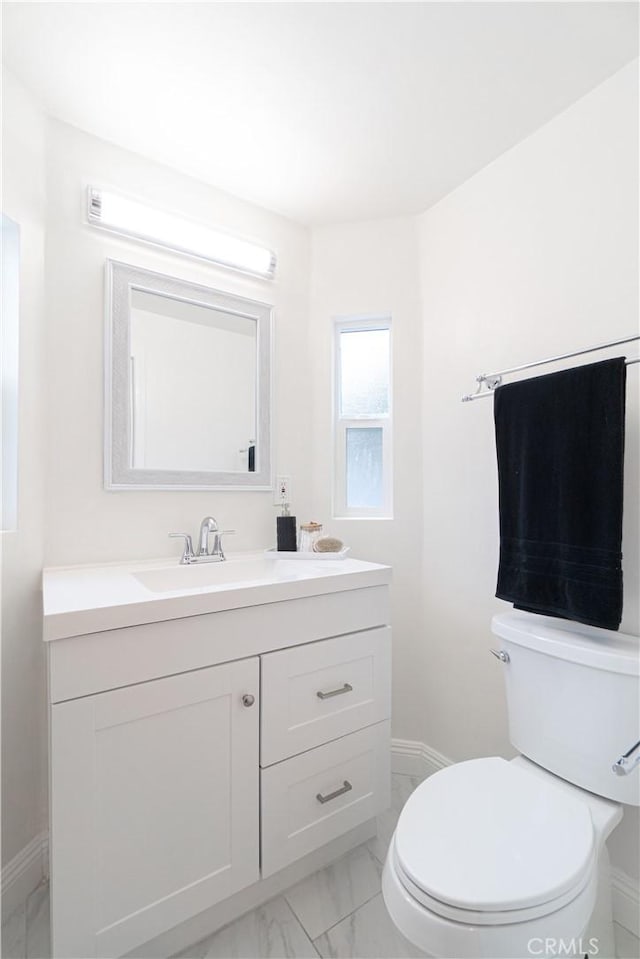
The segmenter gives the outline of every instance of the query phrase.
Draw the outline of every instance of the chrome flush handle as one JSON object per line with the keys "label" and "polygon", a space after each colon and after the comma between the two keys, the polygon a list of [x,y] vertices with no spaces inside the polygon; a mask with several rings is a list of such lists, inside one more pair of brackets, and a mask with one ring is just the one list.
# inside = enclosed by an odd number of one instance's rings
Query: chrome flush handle
{"label": "chrome flush handle", "polygon": [[640,749],[640,739],[629,750],[616,760],[612,766],[612,770],[615,774],[620,776],[625,775],[629,775],[632,770],[640,764],[640,751],[635,758],[632,758],[633,753]]}
{"label": "chrome flush handle", "polygon": [[493,648],[490,648],[490,652],[497,658],[502,662],[506,664],[510,662],[510,658],[508,653],[503,650],[497,650]]}

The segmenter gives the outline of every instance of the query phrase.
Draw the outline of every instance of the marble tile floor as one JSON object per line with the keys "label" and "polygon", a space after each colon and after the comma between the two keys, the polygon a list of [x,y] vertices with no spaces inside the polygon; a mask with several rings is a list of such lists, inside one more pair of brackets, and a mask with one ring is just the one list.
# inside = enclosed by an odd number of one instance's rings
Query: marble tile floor
{"label": "marble tile floor", "polygon": [[13,912],[2,925],[2,943],[1,956],[6,959],[49,959],[50,953],[49,920],[49,890],[47,882],[42,882],[31,894],[26,903]]}
{"label": "marble tile floor", "polygon": [[[388,916],[380,890],[381,873],[387,846],[402,806],[419,782],[417,778],[394,774],[392,781],[392,807],[378,819],[378,836],[294,886],[281,895],[248,913],[209,937],[181,952],[175,959],[316,959],[416,959],[422,954],[401,936]],[[49,959],[49,909],[48,886],[44,882],[30,897],[26,905],[15,912],[2,927],[2,956],[6,959]],[[617,955],[623,959],[640,959],[640,940],[621,927],[616,925]]]}

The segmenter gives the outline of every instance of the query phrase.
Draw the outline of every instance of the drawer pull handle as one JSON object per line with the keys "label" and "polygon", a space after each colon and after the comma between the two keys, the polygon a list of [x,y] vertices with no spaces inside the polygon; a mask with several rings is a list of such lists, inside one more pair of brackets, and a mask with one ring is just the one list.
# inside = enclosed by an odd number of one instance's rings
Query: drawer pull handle
{"label": "drawer pull handle", "polygon": [[332,690],[326,692],[322,691],[317,691],[317,697],[323,700],[352,691],[353,689],[352,685],[346,682],[342,687]]}
{"label": "drawer pull handle", "polygon": [[352,784],[348,781],[344,779],[343,786],[331,793],[325,796],[320,793],[316,794],[316,799],[322,804],[326,803],[352,790],[353,788]]}

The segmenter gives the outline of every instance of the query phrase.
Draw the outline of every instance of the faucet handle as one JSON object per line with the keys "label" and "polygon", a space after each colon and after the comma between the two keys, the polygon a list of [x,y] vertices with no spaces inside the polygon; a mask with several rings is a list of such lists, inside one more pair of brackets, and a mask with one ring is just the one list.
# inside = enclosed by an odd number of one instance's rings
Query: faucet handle
{"label": "faucet handle", "polygon": [[183,553],[179,564],[189,564],[194,557],[194,553],[191,535],[184,533],[168,533],[169,538],[184,538],[185,542]]}
{"label": "faucet handle", "polygon": [[226,559],[222,544],[222,539],[223,535],[227,535],[235,534],[236,530],[220,530],[215,533],[214,542],[213,555],[218,556],[222,560]]}

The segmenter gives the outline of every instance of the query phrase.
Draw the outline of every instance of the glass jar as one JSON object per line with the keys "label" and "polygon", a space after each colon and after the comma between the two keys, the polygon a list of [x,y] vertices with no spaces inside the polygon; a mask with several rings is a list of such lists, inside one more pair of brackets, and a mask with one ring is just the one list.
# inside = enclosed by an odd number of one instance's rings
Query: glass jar
{"label": "glass jar", "polygon": [[298,551],[303,552],[312,552],[316,541],[321,537],[323,528],[322,524],[313,521],[305,524],[301,524],[298,542]]}

